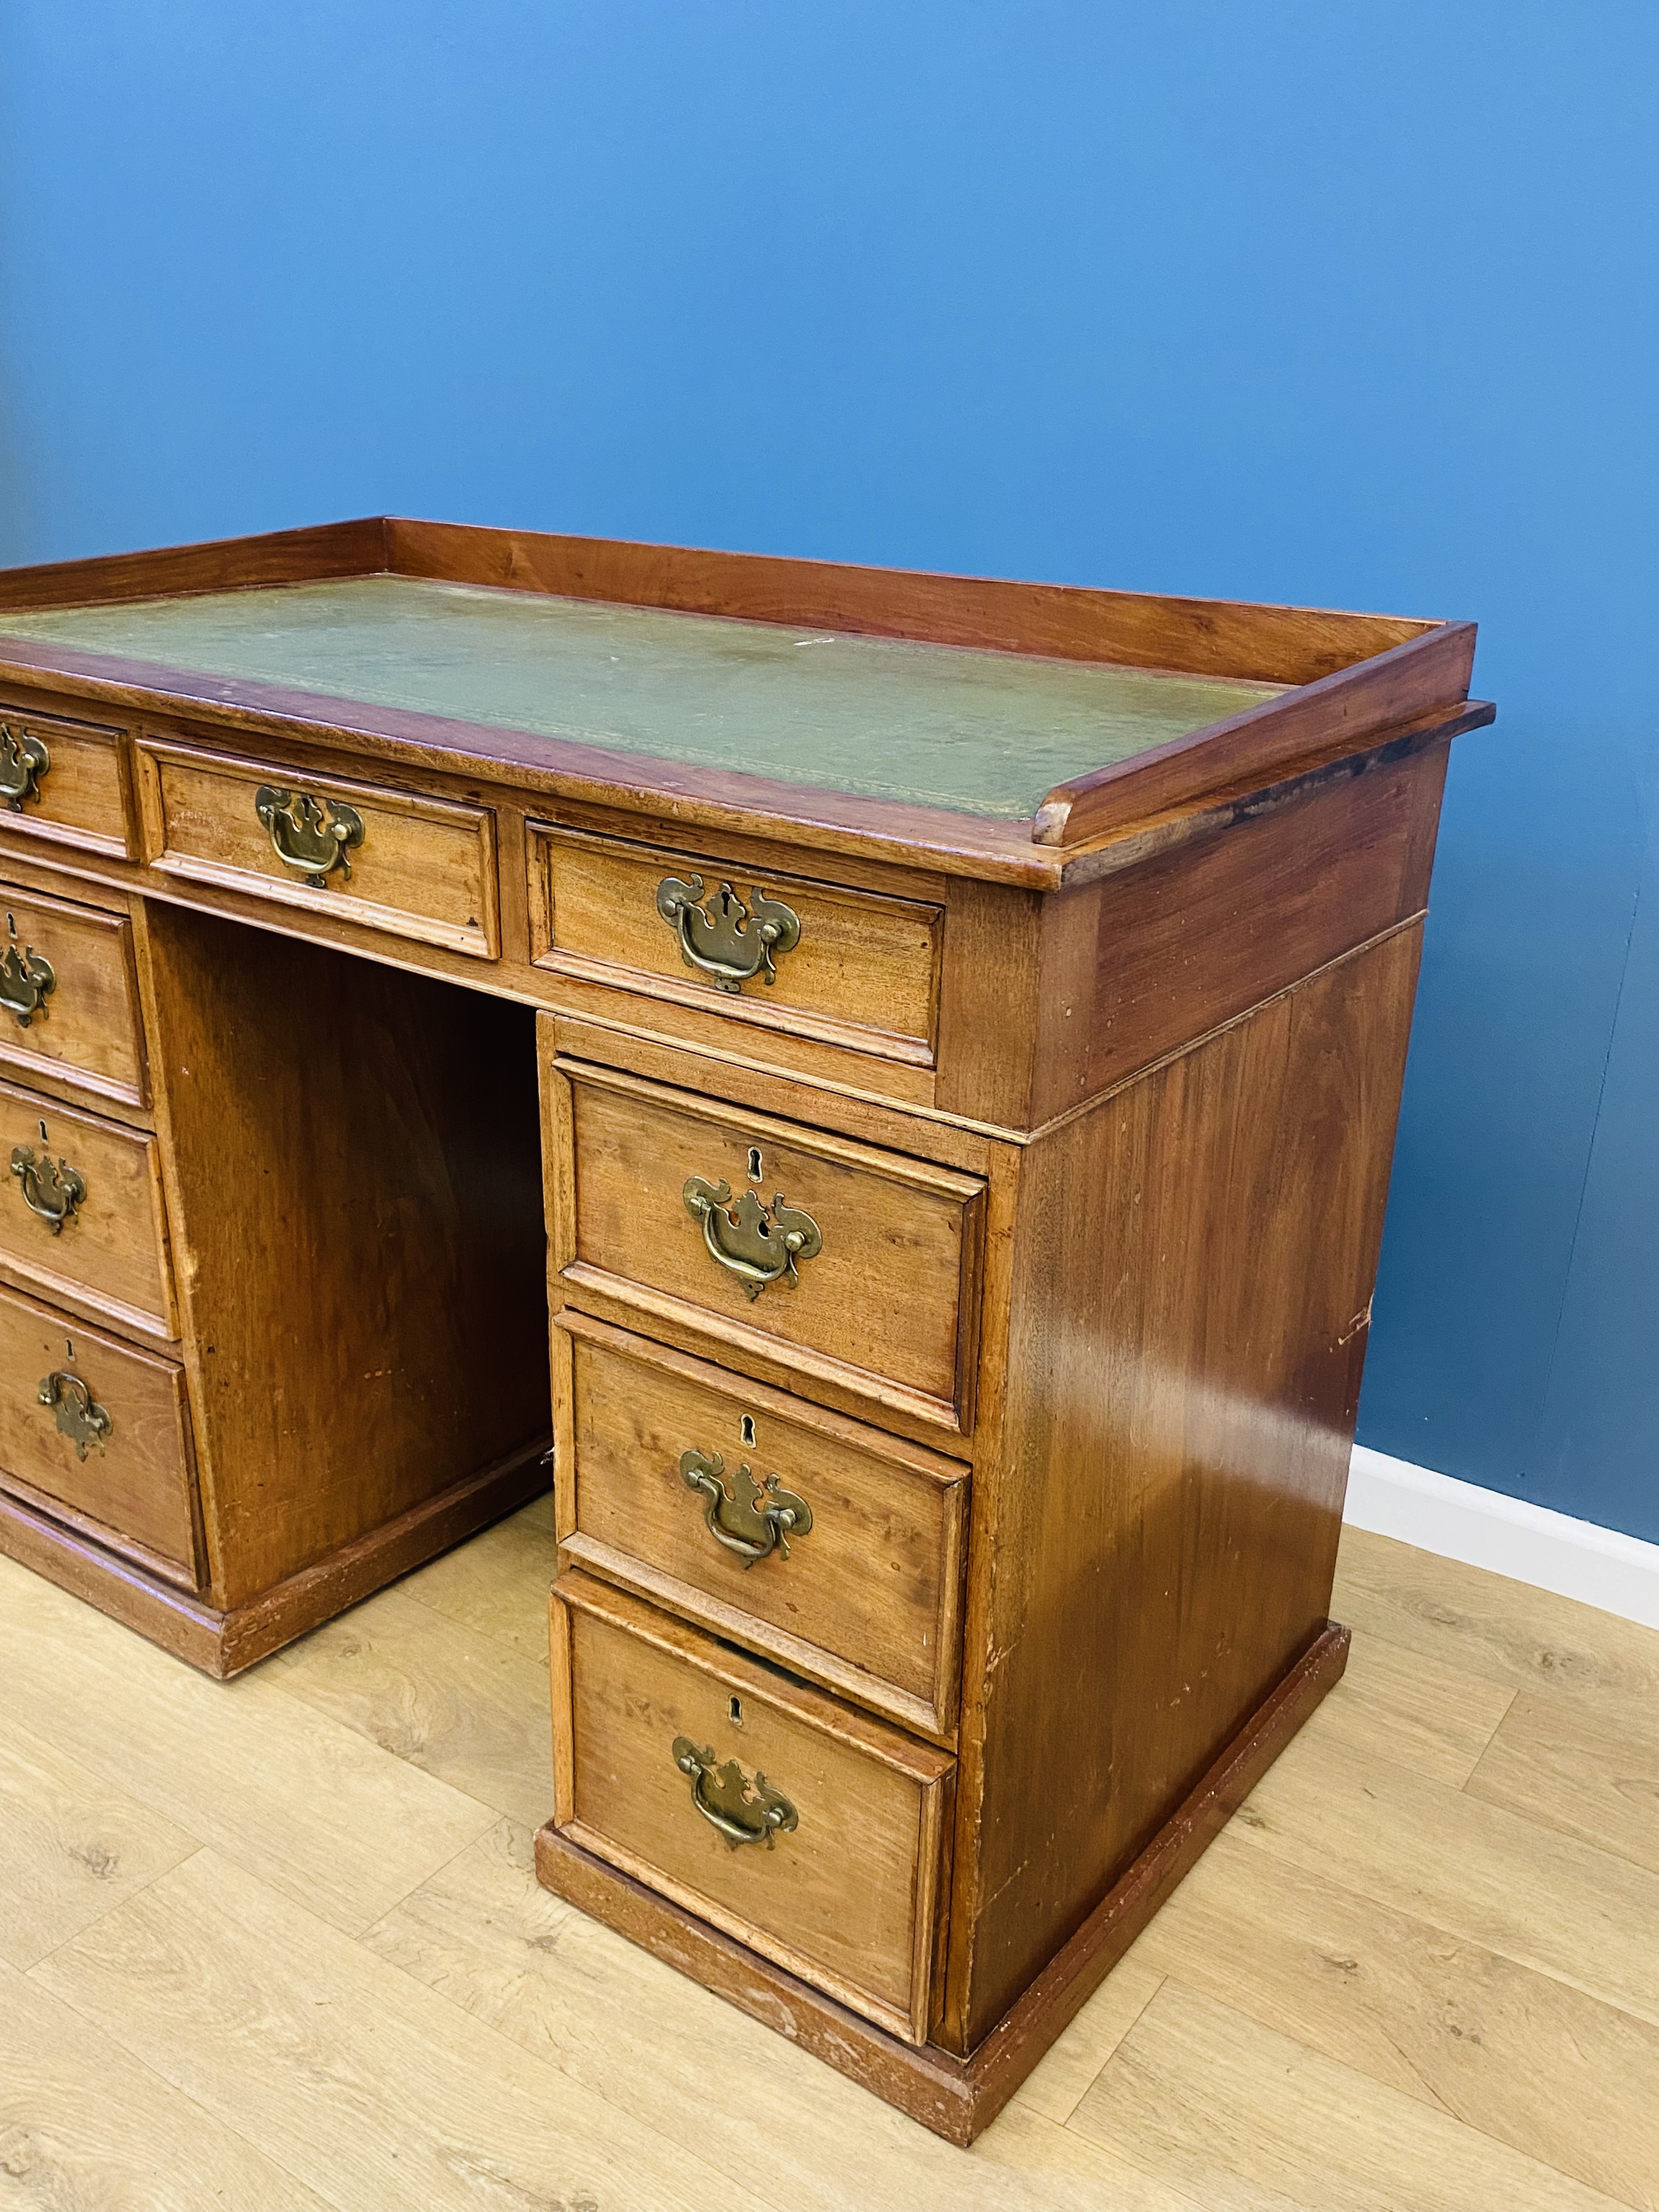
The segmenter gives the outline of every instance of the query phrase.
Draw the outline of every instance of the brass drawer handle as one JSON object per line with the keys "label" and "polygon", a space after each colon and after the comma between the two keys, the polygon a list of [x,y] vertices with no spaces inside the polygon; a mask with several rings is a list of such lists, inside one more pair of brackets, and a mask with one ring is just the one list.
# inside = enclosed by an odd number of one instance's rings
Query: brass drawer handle
{"label": "brass drawer handle", "polygon": [[732,1848],[763,1842],[769,1850],[778,1832],[793,1832],[799,1824],[796,1808],[757,1771],[751,1784],[735,1759],[718,1765],[712,1749],[700,1749],[685,1735],[674,1739],[672,1755],[678,1770],[690,1778],[691,1800],[696,1809]]}
{"label": "brass drawer handle", "polygon": [[705,1455],[693,1449],[681,1455],[678,1469],[688,1488],[705,1498],[705,1522],[718,1543],[740,1556],[745,1569],[777,1550],[786,1560],[789,1556],[789,1535],[804,1536],[812,1528],[812,1511],[802,1498],[781,1490],[775,1474],[757,1483],[748,1463],[738,1468],[739,1484],[750,1493],[748,1498],[728,1495],[724,1484],[724,1461],[719,1453]]}
{"label": "brass drawer handle", "polygon": [[80,1460],[85,1460],[89,1444],[96,1443],[100,1452],[113,1427],[112,1419],[106,1409],[94,1401],[87,1385],[79,1376],[56,1370],[43,1379],[37,1392],[40,1404],[56,1408],[56,1425],[59,1431],[75,1442]]}
{"label": "brass drawer handle", "polygon": [[269,835],[274,854],[287,866],[302,874],[309,887],[324,888],[329,873],[337,866],[345,882],[352,875],[348,853],[362,845],[365,832],[362,817],[349,805],[283,787],[261,786],[255,793],[256,812]]}
{"label": "brass drawer handle", "polygon": [[72,1218],[78,1206],[84,1201],[88,1191],[83,1176],[61,1158],[54,1162],[43,1148],[38,1156],[31,1146],[15,1146],[10,1156],[11,1172],[18,1178],[22,1197],[29,1210],[47,1224],[52,1234],[60,1235],[65,1221]]}
{"label": "brass drawer handle", "polygon": [[46,1015],[45,999],[56,987],[56,975],[49,961],[26,945],[21,951],[14,939],[0,956],[0,1006],[14,1015],[20,1027],[28,1028],[34,1017]]}
{"label": "brass drawer handle", "polygon": [[731,1187],[723,1178],[717,1186],[694,1176],[684,1185],[683,1198],[688,1212],[701,1222],[707,1249],[717,1263],[737,1277],[751,1303],[769,1284],[786,1279],[793,1285],[798,1283],[797,1264],[816,1256],[822,1249],[822,1235],[815,1221],[805,1212],[789,1207],[778,1194],[769,1210],[753,1190],[747,1188],[733,1207]]}
{"label": "brass drawer handle", "polygon": [[51,755],[44,742],[27,729],[7,723],[0,723],[0,793],[9,811],[21,811],[27,802],[39,800],[40,782],[51,768]]}
{"label": "brass drawer handle", "polygon": [[769,986],[775,981],[775,958],[792,950],[799,940],[802,925],[793,909],[752,884],[747,906],[727,880],[706,903],[704,878],[697,873],[686,880],[666,876],[658,885],[655,902],[659,915],[676,933],[685,964],[709,978],[719,990],[738,994],[744,983],[761,974]]}

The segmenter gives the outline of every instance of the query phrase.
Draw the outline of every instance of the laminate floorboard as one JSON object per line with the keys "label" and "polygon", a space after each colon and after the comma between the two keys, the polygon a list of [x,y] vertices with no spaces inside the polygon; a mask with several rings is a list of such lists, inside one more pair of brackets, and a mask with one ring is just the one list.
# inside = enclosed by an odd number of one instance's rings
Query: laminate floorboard
{"label": "laminate floorboard", "polygon": [[0,1958],[20,1968],[30,1966],[133,1891],[199,1848],[197,1838],[125,1794],[13,1718],[0,1714]]}
{"label": "laminate floorboard", "polygon": [[0,2204],[41,2212],[328,2212],[325,2201],[252,2148],[240,2132],[216,2119],[56,1997],[15,1972],[0,1965]]}
{"label": "laminate floorboard", "polygon": [[1470,1793],[1659,1873],[1659,1698],[1656,1698],[1649,1729],[1604,1723],[1582,1704],[1542,1692],[1518,1694],[1468,1782]]}
{"label": "laminate floorboard", "polygon": [[49,1584],[0,1563],[0,2208],[45,2212],[681,2212],[681,2207],[946,2212],[1659,2212],[1659,1634],[1376,1537],[1345,1536],[1334,1613],[1356,1628],[1352,1671],[975,2150],[955,2150],[535,1884],[529,1838],[550,1796],[544,1666],[551,1521],[543,1499],[230,1686],[207,1682]]}

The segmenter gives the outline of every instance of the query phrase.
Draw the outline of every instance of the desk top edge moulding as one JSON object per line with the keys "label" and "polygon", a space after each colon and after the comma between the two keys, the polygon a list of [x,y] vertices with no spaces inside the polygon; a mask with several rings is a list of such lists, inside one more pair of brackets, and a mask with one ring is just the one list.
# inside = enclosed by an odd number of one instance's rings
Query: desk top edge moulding
{"label": "desk top edge moulding", "polygon": [[233,1674],[550,1487],[558,1562],[550,1595],[553,1750],[540,1881],[958,2143],[992,2120],[1344,1669],[1348,1637],[1328,1615],[1449,743],[1495,714],[1469,696],[1474,625],[890,570],[380,518],[0,574],[0,1548],[200,1668]]}
{"label": "desk top edge moulding", "polygon": [[[1079,861],[1133,831],[1170,831],[1196,804],[1328,770],[1379,742],[1430,740],[1491,711],[1468,706],[1474,625],[991,580],[380,518],[0,573],[0,657],[18,682],[68,679],[119,704],[163,698],[252,730],[346,730],[366,751],[660,810],[720,827],[770,819],[827,849],[878,848],[952,871],[1047,888],[1079,878]],[[927,769],[907,782],[892,773],[893,726],[858,716],[883,691]],[[779,700],[805,693],[813,708],[804,727],[766,728]],[[428,623],[444,634],[417,670],[398,665],[400,649]]]}

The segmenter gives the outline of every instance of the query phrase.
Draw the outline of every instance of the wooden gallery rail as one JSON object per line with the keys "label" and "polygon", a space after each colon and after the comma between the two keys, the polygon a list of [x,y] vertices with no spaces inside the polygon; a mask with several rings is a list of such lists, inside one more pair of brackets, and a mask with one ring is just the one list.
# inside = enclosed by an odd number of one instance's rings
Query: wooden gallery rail
{"label": "wooden gallery rail", "polygon": [[1326,1619],[1448,744],[1492,714],[1468,699],[1473,627],[847,568],[380,520],[0,575],[0,1092],[12,1195],[0,1209],[0,1545],[201,1668],[232,1674],[546,1486],[550,1436],[561,1554],[552,1598],[556,1745],[542,1880],[960,2142],[995,2112],[1343,1667],[1346,1634]]}

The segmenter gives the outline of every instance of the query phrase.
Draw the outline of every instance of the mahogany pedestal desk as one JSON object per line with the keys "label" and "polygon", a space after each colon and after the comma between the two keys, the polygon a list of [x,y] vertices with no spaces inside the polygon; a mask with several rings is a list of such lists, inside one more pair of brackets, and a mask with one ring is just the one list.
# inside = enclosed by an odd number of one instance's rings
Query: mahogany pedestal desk
{"label": "mahogany pedestal desk", "polygon": [[553,1816],[537,1844],[542,1880],[959,2142],[994,2115],[1342,1668],[1346,1633],[1326,1620],[1448,746],[1492,711],[1468,699],[1473,626],[905,574],[382,520],[0,575],[0,1546],[204,1668],[233,1673],[544,1486],[550,1426],[561,1564],[553,1598]]}

